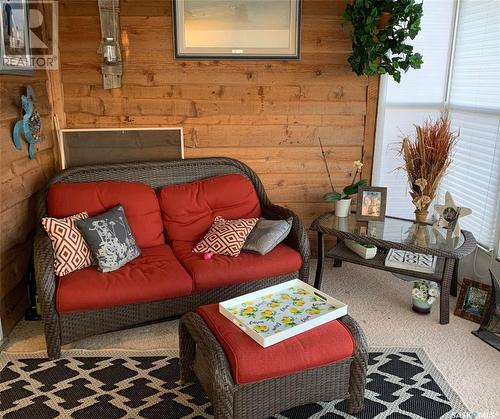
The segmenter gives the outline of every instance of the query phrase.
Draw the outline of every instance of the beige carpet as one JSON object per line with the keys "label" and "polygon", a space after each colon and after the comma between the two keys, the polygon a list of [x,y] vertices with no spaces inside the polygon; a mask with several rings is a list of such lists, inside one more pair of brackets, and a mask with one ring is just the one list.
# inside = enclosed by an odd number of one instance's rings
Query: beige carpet
{"label": "beige carpet", "polygon": [[[438,311],[436,306],[430,316],[421,316],[411,312],[410,284],[403,281],[387,273],[345,263],[342,268],[328,267],[325,272],[323,290],[348,304],[350,315],[357,319],[364,329],[370,346],[419,346],[424,348],[437,367],[471,410],[480,413],[480,417],[500,419],[500,353],[469,333],[479,327],[475,323],[459,318],[451,314],[449,325],[440,325],[438,321]],[[111,349],[115,348],[132,349],[168,349],[177,347],[177,321],[168,321],[152,325],[90,338],[65,346],[65,348],[90,349]],[[45,349],[41,322],[31,322],[21,321],[9,338],[4,350],[11,352],[31,352]],[[451,306],[453,311],[456,299],[452,299]],[[311,270],[314,276],[314,265]]]}

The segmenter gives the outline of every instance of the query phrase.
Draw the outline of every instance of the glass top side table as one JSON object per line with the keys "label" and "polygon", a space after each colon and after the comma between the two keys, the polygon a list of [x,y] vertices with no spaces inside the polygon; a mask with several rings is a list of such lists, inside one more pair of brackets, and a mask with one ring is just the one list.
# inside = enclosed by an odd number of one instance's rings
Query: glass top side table
{"label": "glass top side table", "polygon": [[[476,241],[470,232],[462,230],[459,237],[453,237],[450,230],[444,229],[435,229],[429,224],[387,216],[383,221],[358,221],[355,214],[340,218],[331,213],[325,213],[314,220],[310,229],[317,232],[318,240],[318,264],[316,272],[315,287],[321,288],[324,262],[326,258],[334,259],[334,266],[339,267],[344,261],[391,272],[437,282],[441,285],[440,298],[440,324],[447,324],[449,320],[449,300],[450,292],[456,295],[456,270],[458,260],[471,253],[476,248]],[[385,258],[387,250],[391,248],[438,256],[436,269],[433,274],[417,272],[385,266]],[[364,259],[347,248],[343,242],[346,238],[365,244],[371,244],[377,246],[378,250],[376,257],[372,259]],[[324,235],[337,237],[337,245],[325,254],[324,243]]]}

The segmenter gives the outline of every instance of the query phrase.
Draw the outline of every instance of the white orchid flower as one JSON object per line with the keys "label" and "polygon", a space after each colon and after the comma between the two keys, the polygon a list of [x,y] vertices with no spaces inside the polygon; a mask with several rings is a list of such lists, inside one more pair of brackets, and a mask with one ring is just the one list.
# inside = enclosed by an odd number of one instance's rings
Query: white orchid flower
{"label": "white orchid flower", "polygon": [[358,170],[359,170],[363,167],[363,163],[359,160],[357,160],[353,162],[353,166]]}
{"label": "white orchid flower", "polygon": [[427,299],[427,303],[430,305],[432,305],[436,299],[435,297],[430,297]]}

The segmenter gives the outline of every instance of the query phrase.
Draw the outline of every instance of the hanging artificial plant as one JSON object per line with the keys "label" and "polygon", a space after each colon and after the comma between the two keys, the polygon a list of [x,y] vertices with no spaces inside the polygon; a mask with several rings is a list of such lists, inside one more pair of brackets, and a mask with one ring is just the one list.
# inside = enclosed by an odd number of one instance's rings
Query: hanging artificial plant
{"label": "hanging artificial plant", "polygon": [[419,69],[423,63],[421,54],[413,52],[413,46],[406,44],[407,39],[414,39],[419,32],[423,8],[421,3],[417,3],[413,0],[354,0],[352,4],[348,4],[343,15],[343,20],[351,22],[353,28],[352,39],[352,54],[348,60],[354,72],[359,75],[390,74],[396,82],[400,82],[402,71],[406,72],[410,68]]}

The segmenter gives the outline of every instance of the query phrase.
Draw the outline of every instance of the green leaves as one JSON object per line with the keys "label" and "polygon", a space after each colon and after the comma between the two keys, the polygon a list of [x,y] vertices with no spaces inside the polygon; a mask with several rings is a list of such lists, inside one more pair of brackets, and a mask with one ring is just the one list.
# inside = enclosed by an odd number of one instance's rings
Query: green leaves
{"label": "green leaves", "polygon": [[343,191],[344,195],[348,196],[356,194],[358,192],[358,188],[367,184],[367,180],[366,179],[362,179],[357,182],[351,185],[345,187]]}
{"label": "green leaves", "polygon": [[330,202],[334,202],[339,200],[342,199],[342,194],[337,192],[328,192],[330,193],[326,193],[323,197],[323,200]]}
{"label": "green leaves", "polygon": [[[396,82],[400,82],[402,73],[412,68],[417,69],[423,64],[422,54],[412,52],[414,47],[405,43],[406,39],[415,39],[421,28],[421,19],[423,12],[423,5],[412,0],[356,0],[351,4],[347,5],[342,18],[352,24],[352,53],[348,60],[353,71],[359,75],[390,74]],[[392,15],[387,26],[377,28],[383,12],[388,12]]]}
{"label": "green leaves", "polygon": [[323,195],[323,200],[330,202],[334,202],[343,199],[347,199],[352,195],[357,194],[358,188],[362,186],[367,185],[367,179],[362,179],[357,182],[351,185],[346,186],[341,193],[337,192],[330,192]]}

